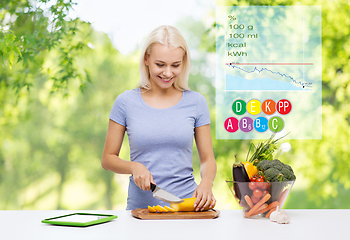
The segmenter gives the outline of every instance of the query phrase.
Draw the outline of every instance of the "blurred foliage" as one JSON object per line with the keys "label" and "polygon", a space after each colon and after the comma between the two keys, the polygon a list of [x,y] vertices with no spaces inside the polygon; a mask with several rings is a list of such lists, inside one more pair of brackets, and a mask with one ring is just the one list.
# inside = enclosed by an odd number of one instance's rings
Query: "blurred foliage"
{"label": "blurred foliage", "polygon": [[[135,87],[138,81],[138,65],[139,51],[123,56],[114,47],[105,33],[97,32],[86,22],[68,19],[66,14],[74,4],[70,1],[55,1],[55,5],[47,1],[4,1],[0,2],[0,132],[0,209],[126,209],[127,176],[117,175],[102,169],[100,161],[108,124],[108,116],[115,98],[124,91]],[[290,208],[349,208],[350,184],[348,163],[350,156],[348,145],[350,141],[350,38],[350,6],[347,0],[285,0],[274,1],[268,0],[250,0],[230,1],[218,0],[216,4],[229,6],[254,5],[322,5],[323,123],[322,140],[290,140],[292,151],[281,155],[281,160],[293,166],[297,180],[285,207]],[[207,99],[211,114],[213,143],[218,172],[214,185],[214,193],[218,201],[218,208],[238,208],[224,180],[232,178],[231,168],[236,152],[243,161],[251,143],[257,144],[258,140],[215,140],[215,8],[202,22],[185,17],[176,25],[184,35],[191,49],[192,67],[189,85],[191,89],[201,92]],[[194,145],[194,159],[195,177],[199,179],[199,158]],[[127,136],[121,152],[122,158],[129,159],[128,141]]]}
{"label": "blurred foliage", "polygon": [[[22,90],[16,95],[15,90],[2,82],[0,90],[1,101],[0,110],[0,173],[0,209],[93,209],[100,208],[111,209],[125,199],[125,192],[120,187],[114,174],[103,169],[100,164],[100,160],[107,129],[109,112],[117,95],[135,86],[138,80],[137,67],[137,60],[132,56],[122,56],[113,46],[106,34],[94,31],[88,23],[79,22],[76,26],[77,30],[74,36],[67,36],[61,42],[61,49],[54,48],[38,56],[41,62],[41,68],[35,73],[26,77],[34,83],[29,92]],[[83,41],[87,44],[79,51],[74,53],[76,71],[82,71],[89,68],[92,83],[86,86],[83,95],[80,90],[82,82],[77,78],[72,78],[62,91],[51,92],[57,86],[53,76],[57,76],[59,72],[50,72],[45,70],[58,67],[64,69],[60,61],[61,57],[61,50],[71,53],[65,45],[77,43]],[[13,64],[11,69],[6,66],[0,66],[1,77],[5,79],[11,78],[8,74],[14,75],[16,71],[24,66],[19,62]],[[127,159],[128,154],[126,138],[126,145],[122,150],[123,156]]]}
{"label": "blurred foliage", "polygon": [[[81,80],[80,89],[84,90],[85,86],[85,82],[89,80],[88,72],[83,70],[79,71],[76,68],[75,56],[86,44],[85,39],[75,37],[80,21],[79,19],[69,19],[68,14],[75,4],[70,0],[38,0],[34,1],[30,0],[2,0],[0,3],[0,61],[3,67],[1,70],[0,82],[1,86],[15,89],[15,94],[19,94],[21,90],[28,90],[34,85],[33,77],[39,77],[45,73],[51,76],[48,80],[54,81],[50,91],[64,90],[67,89],[70,80],[77,78]],[[50,69],[45,69],[43,65],[44,59],[48,51],[55,49],[58,53],[57,59]]]}

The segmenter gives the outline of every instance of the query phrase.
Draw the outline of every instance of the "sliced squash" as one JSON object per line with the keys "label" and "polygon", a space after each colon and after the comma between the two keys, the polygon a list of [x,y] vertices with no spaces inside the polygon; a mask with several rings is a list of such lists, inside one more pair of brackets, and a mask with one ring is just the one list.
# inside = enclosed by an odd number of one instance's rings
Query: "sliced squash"
{"label": "sliced squash", "polygon": [[163,207],[170,212],[175,212],[175,210],[173,208],[166,206]]}
{"label": "sliced squash", "polygon": [[[185,197],[184,202],[180,203],[172,203],[170,207],[176,211],[187,212],[195,211],[194,205],[196,198],[186,198]],[[208,210],[213,208],[211,208],[207,207],[207,208],[203,210]]]}
{"label": "sliced squash", "polygon": [[168,210],[167,210],[163,207],[159,205],[156,206],[152,208],[156,209],[158,212],[168,212]]}
{"label": "sliced squash", "polygon": [[148,211],[152,213],[157,212],[156,208],[155,210],[154,207],[148,206]]}

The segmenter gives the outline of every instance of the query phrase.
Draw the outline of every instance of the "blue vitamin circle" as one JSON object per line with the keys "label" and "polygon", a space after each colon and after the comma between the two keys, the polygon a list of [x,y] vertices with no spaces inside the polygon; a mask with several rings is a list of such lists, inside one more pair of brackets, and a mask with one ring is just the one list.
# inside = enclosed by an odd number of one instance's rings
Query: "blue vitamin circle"
{"label": "blue vitamin circle", "polygon": [[268,129],[268,122],[267,118],[263,117],[259,117],[254,120],[254,127],[256,130],[257,131],[262,133],[263,132],[267,131]]}

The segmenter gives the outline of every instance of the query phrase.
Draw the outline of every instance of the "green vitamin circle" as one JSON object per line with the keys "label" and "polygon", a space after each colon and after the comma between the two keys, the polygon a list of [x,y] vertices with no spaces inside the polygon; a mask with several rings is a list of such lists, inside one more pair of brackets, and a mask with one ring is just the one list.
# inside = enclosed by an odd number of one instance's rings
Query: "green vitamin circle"
{"label": "green vitamin circle", "polygon": [[269,129],[273,132],[280,132],[284,127],[284,122],[282,118],[277,116],[275,117],[270,118],[268,123],[269,127]]}
{"label": "green vitamin circle", "polygon": [[246,113],[246,102],[243,100],[239,99],[239,100],[234,101],[232,105],[232,109],[235,114],[238,115],[244,115],[242,114]]}

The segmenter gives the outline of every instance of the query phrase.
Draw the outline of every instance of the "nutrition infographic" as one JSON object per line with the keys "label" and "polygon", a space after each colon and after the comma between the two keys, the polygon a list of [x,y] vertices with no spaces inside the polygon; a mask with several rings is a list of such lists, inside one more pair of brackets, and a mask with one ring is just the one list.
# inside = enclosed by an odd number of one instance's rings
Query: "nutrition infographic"
{"label": "nutrition infographic", "polygon": [[273,133],[284,135],[288,133],[288,139],[322,139],[322,72],[321,43],[321,8],[313,6],[249,6],[247,7],[217,7],[216,14],[216,50],[217,54],[216,71],[216,139],[267,139]]}

